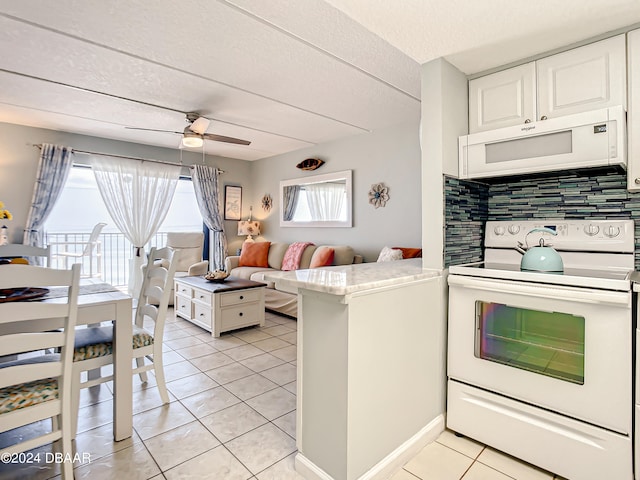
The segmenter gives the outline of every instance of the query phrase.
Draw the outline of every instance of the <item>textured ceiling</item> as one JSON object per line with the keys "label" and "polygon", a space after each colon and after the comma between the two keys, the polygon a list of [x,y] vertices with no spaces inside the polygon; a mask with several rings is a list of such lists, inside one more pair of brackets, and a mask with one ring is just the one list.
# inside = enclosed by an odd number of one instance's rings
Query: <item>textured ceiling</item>
{"label": "textured ceiling", "polygon": [[471,74],[490,69],[581,41],[640,22],[640,0],[407,0],[392,2],[385,0],[325,0],[377,34],[421,64],[442,56],[465,73]]}
{"label": "textured ceiling", "polygon": [[468,75],[640,22],[640,0],[447,0],[403,0],[399,3],[386,0],[180,0],[114,0],[99,2],[80,0],[24,0],[0,4],[0,121],[172,148],[179,147],[179,134],[130,130],[124,126],[183,131],[186,112],[196,111],[212,120],[207,132],[251,140],[249,147],[209,141],[205,143],[206,153],[247,160],[254,160],[409,121],[420,119],[420,64],[442,55]]}
{"label": "textured ceiling", "polygon": [[179,145],[180,134],[128,130],[125,126],[182,131],[186,125],[184,112],[196,111],[212,120],[207,132],[250,140],[252,145],[244,146],[206,141],[206,153],[248,160],[253,160],[420,118],[420,75],[417,63],[334,8],[320,0],[259,2],[231,1],[112,0],[107,2],[28,0],[2,3],[0,14],[0,121],[175,148]]}

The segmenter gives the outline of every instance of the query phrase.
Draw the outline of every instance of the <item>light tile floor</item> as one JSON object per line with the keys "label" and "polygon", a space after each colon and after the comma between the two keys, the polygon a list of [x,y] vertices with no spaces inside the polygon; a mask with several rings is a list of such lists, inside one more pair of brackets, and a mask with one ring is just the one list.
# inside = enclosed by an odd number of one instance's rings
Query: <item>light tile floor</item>
{"label": "light tile floor", "polygon": [[[112,404],[110,383],[82,391],[78,433],[75,446],[81,462],[75,470],[76,479],[158,480],[162,479],[265,480],[302,480],[294,470],[296,387],[296,321],[267,312],[265,326],[238,330],[213,339],[209,333],[175,316],[170,309],[165,334],[165,369],[171,402],[163,407],[152,374],[146,386],[134,377],[134,436],[116,444],[112,439]],[[446,431],[435,442],[430,444],[393,476],[391,480],[531,480],[560,478],[514,459],[473,441]],[[39,453],[40,463],[0,464],[0,480],[60,478],[59,469],[51,460],[52,446],[45,446],[30,452],[33,461]],[[41,422],[0,435],[0,449],[18,436],[27,437],[33,432],[47,430],[51,424]]]}

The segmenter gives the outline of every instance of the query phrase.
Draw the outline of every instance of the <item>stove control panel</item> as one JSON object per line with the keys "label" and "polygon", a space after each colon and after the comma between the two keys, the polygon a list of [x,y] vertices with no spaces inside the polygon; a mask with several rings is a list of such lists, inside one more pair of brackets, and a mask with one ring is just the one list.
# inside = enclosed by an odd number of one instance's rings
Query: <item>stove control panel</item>
{"label": "stove control panel", "polygon": [[549,220],[505,221],[487,221],[485,229],[485,248],[514,248],[520,244],[526,247],[538,246],[541,238],[546,245],[550,245],[559,250],[574,251],[586,251],[620,253],[633,253],[635,249],[635,233],[633,220],[568,220],[553,219]]}

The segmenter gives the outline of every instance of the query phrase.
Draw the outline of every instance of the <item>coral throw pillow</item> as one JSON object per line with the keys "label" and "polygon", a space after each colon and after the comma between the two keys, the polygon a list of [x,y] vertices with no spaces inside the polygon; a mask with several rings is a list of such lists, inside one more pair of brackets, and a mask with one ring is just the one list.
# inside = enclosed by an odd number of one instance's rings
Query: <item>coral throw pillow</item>
{"label": "coral throw pillow", "polygon": [[422,258],[422,249],[420,248],[409,248],[397,247],[393,247],[393,249],[397,249],[402,251],[403,257],[403,259],[416,258]]}
{"label": "coral throw pillow", "polygon": [[262,267],[269,268],[268,259],[268,255],[270,244],[270,242],[245,242],[243,245],[239,261],[239,266]]}
{"label": "coral throw pillow", "polygon": [[333,263],[335,254],[335,250],[333,248],[321,246],[317,248],[312,257],[310,263],[310,268],[316,268],[326,266],[331,266]]}

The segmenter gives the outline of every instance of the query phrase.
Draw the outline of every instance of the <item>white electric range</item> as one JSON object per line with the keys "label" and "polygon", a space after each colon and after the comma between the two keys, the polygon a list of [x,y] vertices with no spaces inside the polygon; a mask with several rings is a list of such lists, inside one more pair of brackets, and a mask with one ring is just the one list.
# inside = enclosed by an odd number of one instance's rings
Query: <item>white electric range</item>
{"label": "white electric range", "polygon": [[[606,478],[633,480],[633,369],[634,329],[631,273],[634,268],[635,235],[633,221],[625,220],[555,220],[486,222],[484,262],[449,267],[449,292],[447,427],[567,478],[591,480]],[[562,273],[520,271],[521,254],[515,249],[518,245],[537,246],[541,238],[559,252],[565,267]],[[541,232],[527,233],[540,226],[549,228],[557,235]]]}

